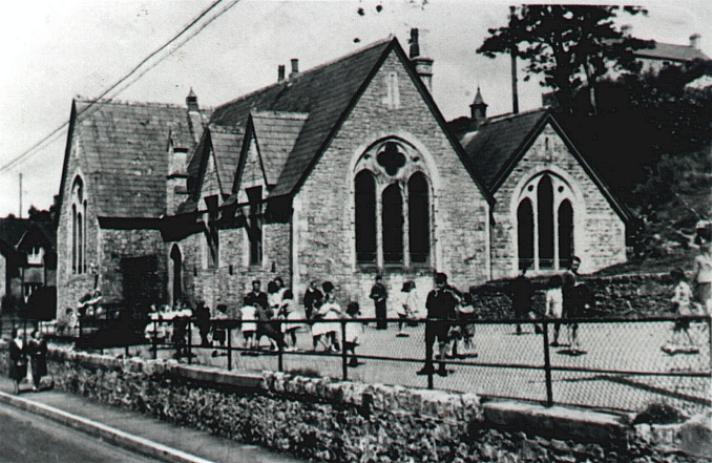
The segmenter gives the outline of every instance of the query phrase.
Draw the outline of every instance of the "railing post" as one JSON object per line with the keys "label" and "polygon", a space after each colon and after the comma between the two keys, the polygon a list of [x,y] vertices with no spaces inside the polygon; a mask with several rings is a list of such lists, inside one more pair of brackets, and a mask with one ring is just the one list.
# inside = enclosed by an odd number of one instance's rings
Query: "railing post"
{"label": "railing post", "polygon": [[277,338],[279,342],[277,342],[278,346],[278,371],[281,372],[283,371],[283,364],[284,342],[284,337],[280,338],[282,331],[282,323],[281,319],[277,319],[277,327],[278,333]]}
{"label": "railing post", "polygon": [[82,336],[82,326],[83,322],[82,317],[78,317],[77,321],[78,329],[78,337],[81,338]]}
{"label": "railing post", "polygon": [[153,359],[156,360],[157,358],[157,330],[158,322],[155,318],[153,321],[153,332],[152,341]]}
{"label": "railing post", "polygon": [[346,323],[344,319],[340,319],[341,337],[342,371],[342,379],[347,381],[348,377],[347,359],[346,338]]}
{"label": "railing post", "polygon": [[553,404],[553,396],[551,374],[550,355],[549,344],[548,327],[548,323],[545,319],[542,323],[544,358],[545,381],[546,385],[546,406],[550,408]]}
{"label": "railing post", "polygon": [[187,342],[186,346],[188,358],[188,364],[192,364],[192,321],[190,318],[187,323]]}
{"label": "railing post", "polygon": [[434,339],[429,339],[428,332],[432,329],[432,325],[429,325],[429,323],[433,323],[429,320],[425,320],[425,338],[426,350],[425,348],[426,356],[425,363],[427,370],[427,389],[434,389],[434,368],[435,368],[433,360],[433,343]]}
{"label": "railing post", "polygon": [[226,329],[227,343],[227,369],[229,372],[232,368],[232,351],[231,332],[231,328],[229,325]]}
{"label": "railing post", "polygon": [[707,318],[706,319],[708,330],[708,345],[709,349],[708,354],[709,352],[710,371],[712,372],[712,314],[708,314]]}

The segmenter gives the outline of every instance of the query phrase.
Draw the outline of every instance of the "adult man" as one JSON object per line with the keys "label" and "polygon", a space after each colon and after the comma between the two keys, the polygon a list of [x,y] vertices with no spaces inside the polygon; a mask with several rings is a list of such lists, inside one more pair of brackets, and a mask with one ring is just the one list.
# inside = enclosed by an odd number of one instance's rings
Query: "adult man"
{"label": "adult man", "polygon": [[260,290],[261,286],[260,280],[254,280],[252,283],[252,291],[247,294],[244,299],[245,305],[255,306],[256,310],[257,325],[256,336],[258,346],[262,336],[267,336],[270,340],[271,347],[274,351],[283,345],[283,336],[281,332],[276,329],[271,320],[274,315],[273,311],[269,306],[268,295]]}
{"label": "adult man", "polygon": [[268,299],[267,294],[261,291],[261,284],[260,280],[253,280],[252,283],[252,289],[245,297],[245,304],[255,306],[261,307],[265,311],[269,309]]}
{"label": "adult man", "polygon": [[[532,287],[532,282],[525,276],[530,265],[526,265],[522,267],[521,273],[512,282],[510,288],[510,294],[513,314],[516,319],[522,319],[528,316],[531,309]],[[521,336],[522,332],[521,324],[517,321],[516,328],[516,334]]]}
{"label": "adult man", "polygon": [[[574,255],[568,268],[562,277],[563,282],[562,287],[562,302],[563,310],[562,317],[565,319],[580,316],[578,308],[579,301],[577,295],[576,286],[581,259]],[[572,348],[576,348],[578,345],[577,335],[578,323],[574,323],[569,326]],[[555,331],[559,330],[555,323]]]}
{"label": "adult man", "polygon": [[445,357],[445,353],[448,343],[448,332],[451,325],[456,316],[455,309],[458,303],[458,299],[454,292],[447,284],[447,275],[443,273],[436,273],[434,280],[435,284],[435,288],[428,293],[426,304],[428,322],[426,322],[425,334],[426,352],[426,363],[424,367],[416,373],[419,375],[428,375],[434,372],[432,361],[433,355],[433,343],[437,340],[439,349],[439,354],[438,358],[440,359],[438,373],[441,376],[447,376],[447,372],[443,361]]}
{"label": "adult man", "polygon": [[372,288],[369,297],[374,300],[375,306],[375,314],[377,321],[376,329],[387,329],[387,324],[386,320],[387,314],[386,302],[387,296],[387,291],[382,282],[382,277],[380,274],[375,277],[375,283]]}

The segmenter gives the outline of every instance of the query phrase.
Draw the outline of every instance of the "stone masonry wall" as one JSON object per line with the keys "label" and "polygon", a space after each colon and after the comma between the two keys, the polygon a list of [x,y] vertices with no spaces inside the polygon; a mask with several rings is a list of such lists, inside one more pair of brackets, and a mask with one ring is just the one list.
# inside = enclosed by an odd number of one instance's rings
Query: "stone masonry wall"
{"label": "stone masonry wall", "polygon": [[626,260],[625,235],[625,225],[597,186],[576,159],[569,151],[564,141],[549,123],[543,130],[495,194],[496,204],[494,210],[495,225],[492,235],[492,278],[503,278],[515,276],[517,272],[517,233],[515,220],[517,204],[512,202],[518,198],[523,181],[528,179],[543,171],[551,171],[556,175],[564,176],[564,180],[571,182],[573,189],[579,193],[582,198],[582,204],[574,204],[574,253],[582,258],[581,272],[589,273]]}
{"label": "stone masonry wall", "polygon": [[[295,200],[294,241],[297,247],[294,278],[298,292],[302,293],[308,281],[331,279],[340,289],[338,297],[344,302],[348,299],[358,300],[362,306],[370,306],[367,293],[377,269],[361,270],[355,264],[354,199],[353,192],[354,164],[367,148],[380,139],[391,136],[399,137],[416,148],[425,167],[434,195],[430,197],[431,217],[434,233],[431,245],[434,250],[431,266],[450,275],[454,284],[463,286],[488,280],[488,204],[469,174],[393,51],[387,58],[300,189]],[[392,292],[405,277],[431,275],[432,267],[417,273],[411,270],[386,268],[384,272]],[[393,71],[398,76],[400,107],[392,110],[384,100],[387,93],[386,76]],[[433,286],[426,276],[418,286],[424,290]]]}
{"label": "stone masonry wall", "polygon": [[[73,143],[71,147],[67,167],[64,189],[61,193],[63,198],[59,214],[57,234],[57,309],[58,315],[63,314],[66,308],[75,308],[78,300],[89,290],[94,287],[94,276],[91,272],[91,265],[99,266],[101,259],[101,249],[102,233],[99,227],[92,196],[93,188],[93,181],[83,162],[82,152],[78,137],[73,137]],[[81,176],[84,186],[84,194],[87,201],[86,236],[85,235],[87,273],[74,273],[72,269],[72,207],[71,196],[73,183],[77,176]]]}
{"label": "stone masonry wall", "polygon": [[[121,359],[50,348],[48,366],[56,388],[106,404],[138,411],[159,419],[244,442],[253,443],[315,461],[336,462],[385,462],[408,461],[431,462],[632,462],[639,463],[656,461],[677,462],[696,461],[675,450],[658,448],[648,428],[642,436],[622,419],[594,413],[557,409],[550,412],[541,407],[510,403],[481,403],[478,396],[336,381],[265,372],[260,375],[221,372],[199,367],[135,359]],[[1,345],[0,368],[7,369],[6,345]],[[522,428],[522,421],[543,424]]]}

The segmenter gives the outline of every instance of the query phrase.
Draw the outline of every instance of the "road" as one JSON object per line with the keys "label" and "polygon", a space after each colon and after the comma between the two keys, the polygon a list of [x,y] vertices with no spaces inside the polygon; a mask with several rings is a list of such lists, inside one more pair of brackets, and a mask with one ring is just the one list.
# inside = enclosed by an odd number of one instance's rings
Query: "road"
{"label": "road", "polygon": [[104,442],[75,430],[0,403],[0,463],[38,462],[49,463],[74,463],[78,462],[89,463],[121,462],[130,463],[155,463],[159,460],[150,459]]}

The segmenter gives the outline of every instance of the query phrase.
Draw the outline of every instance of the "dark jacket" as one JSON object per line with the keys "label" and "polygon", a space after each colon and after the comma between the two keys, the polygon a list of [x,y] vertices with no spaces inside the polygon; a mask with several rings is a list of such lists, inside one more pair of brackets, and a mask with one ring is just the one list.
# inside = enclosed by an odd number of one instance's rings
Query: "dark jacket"
{"label": "dark jacket", "polygon": [[531,307],[531,302],[533,290],[531,281],[525,275],[520,275],[511,282],[510,289],[510,295],[512,303],[512,308],[515,314],[522,315],[529,311]]}
{"label": "dark jacket", "polygon": [[256,293],[254,291],[250,291],[245,297],[244,301],[246,305],[260,306],[265,310],[269,308],[268,298],[266,293],[260,291]]}
{"label": "dark jacket", "polygon": [[427,318],[450,319],[454,319],[456,316],[456,310],[459,300],[457,295],[452,288],[446,287],[442,289],[438,288],[434,289],[429,292],[426,300]]}
{"label": "dark jacket", "polygon": [[9,368],[9,375],[11,379],[18,381],[25,377],[27,372],[26,345],[21,348],[18,346],[14,339],[10,341],[9,352],[9,357],[10,361]]}
{"label": "dark jacket", "polygon": [[46,362],[47,350],[47,344],[45,339],[31,339],[28,343],[28,354],[30,359],[33,377],[37,378],[47,375],[47,366]]}
{"label": "dark jacket", "polygon": [[313,310],[319,306],[323,300],[324,297],[321,291],[318,289],[307,288],[304,297],[303,303],[308,312]]}
{"label": "dark jacket", "polygon": [[387,298],[387,291],[385,287],[382,283],[375,283],[372,288],[369,297],[374,300],[376,304],[384,303]]}

